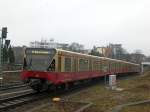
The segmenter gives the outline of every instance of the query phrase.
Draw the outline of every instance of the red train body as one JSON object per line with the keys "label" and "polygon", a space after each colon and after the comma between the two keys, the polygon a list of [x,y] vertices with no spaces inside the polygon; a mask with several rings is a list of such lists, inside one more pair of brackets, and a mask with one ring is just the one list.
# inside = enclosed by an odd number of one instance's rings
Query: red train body
{"label": "red train body", "polygon": [[[43,88],[43,85],[60,85],[72,82],[80,81],[81,80],[90,79],[107,75],[111,74],[126,73],[139,72],[139,65],[137,64],[131,63],[124,61],[107,58],[88,55],[63,50],[53,49],[45,49],[31,48],[27,48],[25,54],[24,65],[24,69],[21,77],[24,82],[34,83],[33,89],[39,90],[39,89]],[[50,57],[49,59],[49,55],[51,55]]]}

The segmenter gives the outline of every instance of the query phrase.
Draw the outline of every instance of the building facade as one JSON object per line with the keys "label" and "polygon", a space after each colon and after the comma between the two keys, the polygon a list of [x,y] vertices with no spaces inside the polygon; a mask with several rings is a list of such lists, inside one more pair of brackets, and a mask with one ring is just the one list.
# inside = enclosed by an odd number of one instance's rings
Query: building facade
{"label": "building facade", "polygon": [[104,56],[105,57],[109,57],[111,54],[112,53],[112,49],[108,47],[97,47],[96,50],[98,52]]}
{"label": "building facade", "polygon": [[54,42],[54,41],[52,38],[50,41],[46,40],[36,41],[30,42],[30,45],[29,46],[33,48],[55,48],[64,49],[68,47],[68,44],[60,43]]}

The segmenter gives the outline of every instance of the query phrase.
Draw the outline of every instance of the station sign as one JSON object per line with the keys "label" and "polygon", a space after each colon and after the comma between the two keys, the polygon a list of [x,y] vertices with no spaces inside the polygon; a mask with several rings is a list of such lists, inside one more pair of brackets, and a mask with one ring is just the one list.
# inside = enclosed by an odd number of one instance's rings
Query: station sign
{"label": "station sign", "polygon": [[32,49],[28,48],[26,50],[26,54],[35,54],[39,55],[37,54],[46,55],[54,54],[55,52],[55,50],[53,49],[45,49],[31,48]]}

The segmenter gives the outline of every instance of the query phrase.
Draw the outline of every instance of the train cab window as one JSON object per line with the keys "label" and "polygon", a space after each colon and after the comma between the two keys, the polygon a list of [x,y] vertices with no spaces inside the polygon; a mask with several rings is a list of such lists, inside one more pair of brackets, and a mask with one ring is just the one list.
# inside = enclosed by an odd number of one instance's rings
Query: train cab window
{"label": "train cab window", "polygon": [[[26,67],[27,65],[26,69],[29,70],[40,71],[44,71],[49,70],[49,66],[51,70],[54,71],[55,71],[55,60],[53,60],[56,53],[56,49],[52,49],[38,48],[27,48],[25,51],[26,56],[25,60],[26,58]],[[24,66],[25,68],[25,65]]]}

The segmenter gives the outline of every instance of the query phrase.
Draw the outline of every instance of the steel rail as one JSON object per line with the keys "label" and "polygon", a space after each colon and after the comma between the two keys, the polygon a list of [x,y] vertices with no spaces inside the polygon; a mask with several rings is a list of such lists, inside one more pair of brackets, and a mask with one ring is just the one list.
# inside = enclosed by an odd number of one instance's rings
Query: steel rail
{"label": "steel rail", "polygon": [[6,90],[19,88],[26,87],[29,85],[21,83],[19,84],[6,85],[0,87],[0,91],[2,91]]}
{"label": "steel rail", "polygon": [[68,98],[64,96],[67,96],[81,92],[81,91],[89,88],[95,85],[100,84],[105,84],[101,81],[103,80],[96,80],[93,82],[81,83],[81,84],[73,86],[73,87],[68,90],[63,90],[65,89],[59,90],[55,91],[57,92],[52,91],[51,94],[47,94],[46,92],[46,95],[41,92],[42,93],[36,94],[38,93],[28,94],[28,93],[23,95],[19,95],[14,97],[3,99],[0,100],[0,102],[3,102],[1,103],[0,104],[0,111],[10,110],[8,109],[12,108],[11,109],[24,104],[40,100],[44,98],[51,98],[55,96],[59,96],[63,98],[63,97],[66,98]]}
{"label": "steel rail", "polygon": [[8,110],[8,109],[21,105],[26,103],[29,102],[33,101],[39,98],[40,97],[35,96],[38,94],[35,92],[30,92],[32,93],[21,94],[23,95],[18,95],[11,97],[0,99],[0,111]]}

